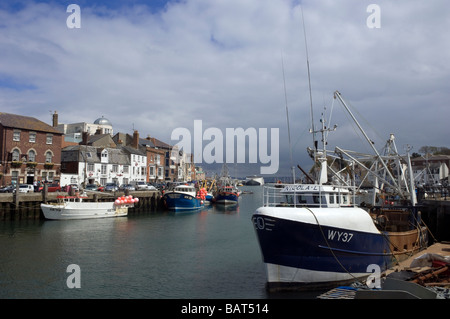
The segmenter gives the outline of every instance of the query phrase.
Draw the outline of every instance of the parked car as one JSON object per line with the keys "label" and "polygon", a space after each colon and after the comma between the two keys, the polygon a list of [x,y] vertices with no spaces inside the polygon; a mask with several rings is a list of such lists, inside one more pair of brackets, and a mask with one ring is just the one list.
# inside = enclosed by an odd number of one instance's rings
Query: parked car
{"label": "parked car", "polygon": [[71,184],[69,185],[70,187],[71,188],[75,190],[79,190],[79,186],[76,184]]}
{"label": "parked car", "polygon": [[135,188],[137,190],[147,190],[148,188],[147,183],[143,181],[136,181],[132,182],[132,186],[133,184]]}
{"label": "parked car", "polygon": [[116,185],[118,184],[112,183],[107,183],[105,186],[104,190],[106,191],[113,192],[118,190],[120,188]]}
{"label": "parked car", "polygon": [[98,186],[95,184],[87,184],[85,188],[85,190],[98,191]]}
{"label": "parked car", "polygon": [[19,187],[19,193],[27,193],[34,192],[34,186],[29,184],[20,184]]}
{"label": "parked car", "polygon": [[157,190],[157,188],[153,185],[151,183],[147,183],[147,190]]}
{"label": "parked car", "polygon": [[120,190],[123,191],[127,190],[131,191],[135,191],[135,187],[131,184],[124,184],[120,186]]}
{"label": "parked car", "polygon": [[[61,191],[61,188],[59,184],[57,183],[47,183],[47,191],[50,192],[57,192]],[[44,184],[43,184],[39,187],[38,191],[43,191],[44,187]]]}
{"label": "parked car", "polygon": [[10,185],[0,188],[0,193],[11,193],[15,192],[16,187],[12,185]]}

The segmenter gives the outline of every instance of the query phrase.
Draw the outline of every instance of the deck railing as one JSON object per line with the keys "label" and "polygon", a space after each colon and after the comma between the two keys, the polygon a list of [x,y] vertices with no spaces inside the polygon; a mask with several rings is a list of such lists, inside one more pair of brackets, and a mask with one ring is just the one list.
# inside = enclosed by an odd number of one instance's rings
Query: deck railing
{"label": "deck railing", "polygon": [[[317,190],[313,191],[307,191],[303,190],[301,191],[281,192],[285,188],[283,187],[266,186],[263,189],[263,206],[267,206],[272,207],[276,206],[278,207],[282,206],[291,207],[302,207],[306,206],[311,207],[324,207],[333,206],[337,207],[344,206],[354,206],[356,202],[355,199],[355,193],[351,191],[354,187],[350,186],[342,186],[336,187],[334,192],[329,192],[323,191],[322,187],[317,187]],[[307,199],[309,201],[300,202],[299,197],[304,195],[303,199]],[[336,196],[331,199],[328,194],[336,194]],[[351,192],[340,192],[344,189],[348,190]]]}

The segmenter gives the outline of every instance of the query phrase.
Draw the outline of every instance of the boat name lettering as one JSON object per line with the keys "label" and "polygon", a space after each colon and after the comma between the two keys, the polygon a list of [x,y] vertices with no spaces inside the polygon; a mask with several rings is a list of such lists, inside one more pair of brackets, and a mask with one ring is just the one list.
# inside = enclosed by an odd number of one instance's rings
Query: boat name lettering
{"label": "boat name lettering", "polygon": [[287,187],[286,185],[282,191],[283,192],[295,192],[308,190],[313,191],[319,191],[320,187],[321,186],[315,185],[288,185]]}
{"label": "boat name lettering", "polygon": [[353,233],[343,232],[338,231],[334,230],[328,230],[328,239],[330,240],[334,240],[344,242],[350,242],[353,236]]}

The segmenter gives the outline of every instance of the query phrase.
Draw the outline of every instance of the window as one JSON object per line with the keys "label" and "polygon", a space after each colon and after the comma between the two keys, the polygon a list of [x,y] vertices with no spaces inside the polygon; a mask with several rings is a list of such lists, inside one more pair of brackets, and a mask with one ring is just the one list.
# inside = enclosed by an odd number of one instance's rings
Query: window
{"label": "window", "polygon": [[11,179],[13,184],[16,184],[18,181],[19,172],[17,171],[12,171],[11,174]]}
{"label": "window", "polygon": [[154,175],[155,177],[155,167],[153,166],[149,166],[149,175],[153,177]]}
{"label": "window", "polygon": [[46,139],[46,144],[52,144],[53,140],[53,134],[47,134]]}
{"label": "window", "polygon": [[128,165],[124,165],[123,168],[123,173],[129,173],[129,166]]}
{"label": "window", "polygon": [[29,135],[29,142],[31,143],[35,143],[36,141],[36,132],[30,132]]}
{"label": "window", "polygon": [[88,166],[88,171],[94,171],[94,164],[93,163],[89,163]]}
{"label": "window", "polygon": [[12,152],[12,161],[19,161],[20,159],[20,153],[18,149],[14,149]]}
{"label": "window", "polygon": [[51,163],[52,161],[52,159],[53,155],[51,151],[47,151],[45,155],[45,159],[46,163]]}
{"label": "window", "polygon": [[36,156],[36,152],[34,150],[30,150],[28,153],[28,161],[31,162],[35,162]]}
{"label": "window", "polygon": [[19,130],[14,130],[13,133],[13,141],[20,141],[20,137],[21,131]]}
{"label": "window", "polygon": [[112,166],[112,172],[117,173],[118,171],[118,166],[119,165],[115,164]]}
{"label": "window", "polygon": [[107,174],[107,165],[101,165],[101,174]]}

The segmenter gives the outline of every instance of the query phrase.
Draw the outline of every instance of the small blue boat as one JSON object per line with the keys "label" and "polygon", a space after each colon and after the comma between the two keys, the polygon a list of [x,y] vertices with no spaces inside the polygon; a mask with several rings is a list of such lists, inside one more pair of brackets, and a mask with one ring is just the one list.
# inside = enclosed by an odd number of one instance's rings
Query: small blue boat
{"label": "small blue boat", "polygon": [[204,205],[204,201],[197,197],[197,193],[194,186],[184,185],[177,186],[171,191],[166,192],[163,198],[166,208],[170,210],[179,211],[187,211],[201,209]]}

